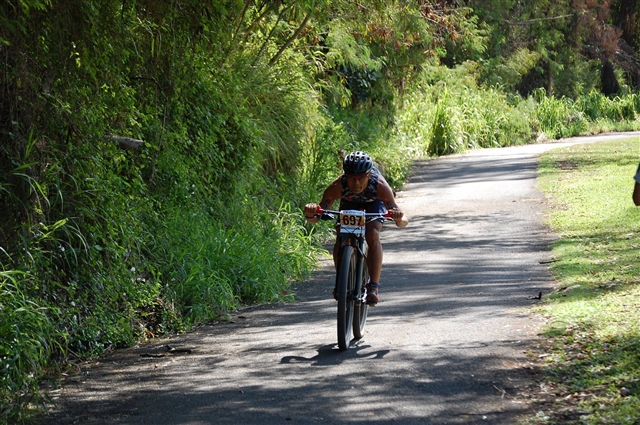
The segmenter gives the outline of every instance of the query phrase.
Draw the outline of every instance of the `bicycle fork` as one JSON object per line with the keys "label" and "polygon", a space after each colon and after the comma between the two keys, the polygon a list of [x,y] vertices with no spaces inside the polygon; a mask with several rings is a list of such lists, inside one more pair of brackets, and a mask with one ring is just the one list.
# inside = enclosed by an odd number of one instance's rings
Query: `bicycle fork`
{"label": "bicycle fork", "polygon": [[356,272],[356,284],[351,294],[349,294],[349,300],[362,303],[366,303],[367,291],[366,285],[369,282],[363,282],[363,270],[367,257],[364,249],[366,242],[352,236],[343,240],[341,246],[341,251],[338,258],[343,258],[342,252],[342,248],[349,245],[354,247],[357,253]]}
{"label": "bicycle fork", "polygon": [[366,303],[367,294],[367,290],[366,285],[369,282],[363,282],[363,270],[365,263],[367,259],[364,250],[364,242],[357,245],[357,260],[356,275],[357,281],[354,296],[354,301],[362,303]]}

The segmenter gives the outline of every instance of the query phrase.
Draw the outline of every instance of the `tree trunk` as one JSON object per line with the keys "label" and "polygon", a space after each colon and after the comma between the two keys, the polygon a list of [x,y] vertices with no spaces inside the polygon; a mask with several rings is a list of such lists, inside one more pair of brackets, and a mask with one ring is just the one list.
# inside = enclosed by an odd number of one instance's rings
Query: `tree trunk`
{"label": "tree trunk", "polygon": [[615,74],[613,65],[611,63],[608,59],[604,58],[602,61],[601,79],[602,87],[602,93],[609,96],[619,93],[620,89],[619,83]]}

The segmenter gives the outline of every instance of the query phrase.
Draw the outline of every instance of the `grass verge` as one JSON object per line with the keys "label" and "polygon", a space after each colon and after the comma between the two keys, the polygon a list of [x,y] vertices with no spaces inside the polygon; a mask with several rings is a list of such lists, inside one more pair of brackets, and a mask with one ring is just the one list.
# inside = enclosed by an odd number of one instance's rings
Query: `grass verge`
{"label": "grass verge", "polygon": [[552,246],[554,261],[550,267],[558,287],[538,309],[549,320],[544,330],[543,352],[538,354],[542,361],[543,380],[540,384],[538,416],[526,423],[547,424],[640,424],[640,208],[635,207],[631,200],[634,173],[640,159],[640,139],[627,140],[578,146],[550,151],[541,157],[539,187],[548,198],[551,206],[548,216],[548,224],[560,237]]}

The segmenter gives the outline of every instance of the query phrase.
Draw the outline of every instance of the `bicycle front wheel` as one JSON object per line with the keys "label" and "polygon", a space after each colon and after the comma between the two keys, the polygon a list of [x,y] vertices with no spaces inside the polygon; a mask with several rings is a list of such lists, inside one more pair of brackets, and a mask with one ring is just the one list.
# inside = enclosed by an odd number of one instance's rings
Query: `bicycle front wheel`
{"label": "bicycle front wheel", "polygon": [[346,350],[349,346],[351,338],[354,310],[353,309],[354,303],[353,296],[356,283],[356,253],[352,246],[344,246],[340,262],[338,269],[336,285],[338,302],[337,327],[338,345],[340,350]]}
{"label": "bicycle front wheel", "polygon": [[369,274],[366,260],[367,250],[367,246],[365,242],[364,250],[365,258],[362,259],[362,278],[360,283],[356,289],[358,296],[354,301],[353,330],[354,338],[359,339],[363,337],[368,310],[368,306],[366,302],[366,286],[369,281]]}

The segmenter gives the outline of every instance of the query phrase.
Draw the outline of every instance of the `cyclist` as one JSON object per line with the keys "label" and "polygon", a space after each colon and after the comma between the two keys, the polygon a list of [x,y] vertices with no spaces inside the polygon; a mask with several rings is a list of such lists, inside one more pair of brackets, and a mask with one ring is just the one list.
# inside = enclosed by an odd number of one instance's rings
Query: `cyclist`
{"label": "cyclist", "polygon": [[640,206],[640,163],[637,170],[637,171],[634,177],[635,181],[634,189],[633,194],[633,201],[636,206]]}
{"label": "cyclist", "polygon": [[[340,210],[354,209],[359,210],[364,210],[368,213],[379,213],[383,214],[390,210],[393,219],[398,227],[403,227],[408,224],[408,220],[396,203],[393,191],[378,169],[374,166],[373,161],[369,155],[361,151],[355,151],[345,156],[343,163],[343,169],[344,173],[334,180],[325,190],[319,205],[322,209],[330,209],[335,200],[340,199]],[[383,254],[379,236],[385,218],[381,218],[370,221],[366,226],[365,238],[369,247],[367,258],[367,264],[370,276],[370,281],[367,285],[367,303],[372,305],[378,303],[380,298],[378,293],[380,282]],[[310,223],[315,223],[320,219],[315,215],[318,204],[310,203],[305,206],[305,218]],[[333,250],[334,265],[337,267],[339,249],[337,237]]]}

